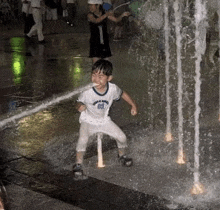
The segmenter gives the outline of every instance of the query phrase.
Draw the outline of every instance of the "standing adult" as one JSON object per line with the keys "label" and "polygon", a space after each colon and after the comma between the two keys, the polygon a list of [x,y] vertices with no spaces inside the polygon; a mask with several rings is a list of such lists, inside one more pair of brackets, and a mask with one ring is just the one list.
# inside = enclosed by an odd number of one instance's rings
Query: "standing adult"
{"label": "standing adult", "polygon": [[24,22],[24,34],[26,34],[30,31],[31,27],[35,24],[34,23],[31,7],[30,6],[31,0],[22,0],[22,14]]}
{"label": "standing adult", "polygon": [[66,19],[67,20],[67,24],[69,24],[72,28],[74,25],[74,21],[76,14],[76,9],[77,1],[75,0],[66,0],[67,2],[66,7],[68,15]]}
{"label": "standing adult", "polygon": [[43,31],[42,33],[43,28],[42,19],[42,14],[41,7],[42,1],[40,0],[31,0],[31,5],[33,17],[35,23],[32,27],[29,33],[26,35],[28,39],[29,38],[32,37],[37,31],[38,41],[39,43],[43,43],[45,42],[44,40]]}

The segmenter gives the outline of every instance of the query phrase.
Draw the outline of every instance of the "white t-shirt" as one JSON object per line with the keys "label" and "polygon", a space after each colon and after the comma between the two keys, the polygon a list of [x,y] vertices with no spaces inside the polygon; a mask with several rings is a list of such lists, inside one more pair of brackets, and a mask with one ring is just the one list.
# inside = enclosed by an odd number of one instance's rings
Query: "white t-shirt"
{"label": "white t-shirt", "polygon": [[105,122],[110,120],[110,117],[108,116],[110,108],[114,100],[119,100],[122,94],[122,90],[116,85],[112,83],[108,82],[107,85],[107,89],[105,93],[103,94],[98,93],[95,89],[96,88],[92,88],[81,93],[78,99],[78,102],[80,102],[86,105],[86,110],[82,112],[81,113],[79,121],[88,123],[92,124],[96,124],[96,125],[105,123]]}

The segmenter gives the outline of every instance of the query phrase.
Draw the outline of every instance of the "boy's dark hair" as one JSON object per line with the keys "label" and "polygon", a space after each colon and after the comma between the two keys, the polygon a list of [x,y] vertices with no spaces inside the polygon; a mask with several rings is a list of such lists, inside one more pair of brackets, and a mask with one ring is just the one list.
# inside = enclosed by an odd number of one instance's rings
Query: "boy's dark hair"
{"label": "boy's dark hair", "polygon": [[104,75],[108,76],[112,75],[113,67],[111,62],[103,59],[101,59],[97,61],[93,64],[92,68],[92,72],[95,71],[101,71]]}

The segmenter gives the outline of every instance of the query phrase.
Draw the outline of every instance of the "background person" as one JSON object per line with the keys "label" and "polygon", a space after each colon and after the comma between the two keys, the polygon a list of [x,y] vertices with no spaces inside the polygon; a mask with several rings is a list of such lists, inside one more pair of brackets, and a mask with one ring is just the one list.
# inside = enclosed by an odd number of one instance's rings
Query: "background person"
{"label": "background person", "polygon": [[129,12],[125,12],[120,15],[120,16],[116,18],[111,11],[104,12],[102,5],[102,0],[90,0],[88,1],[89,7],[89,12],[87,16],[90,26],[90,50],[89,57],[91,57],[93,62],[94,63],[101,58],[103,58],[107,59],[107,58],[112,56],[109,44],[109,37],[107,27],[107,19],[108,19],[114,22],[118,22],[122,20],[123,17],[128,16],[131,14]]}
{"label": "background person", "polygon": [[41,4],[43,4],[44,3],[40,0],[31,0],[31,5],[30,5],[32,9],[33,18],[35,23],[32,27],[28,34],[25,36],[28,38],[32,37],[37,31],[38,41],[39,43],[43,43],[45,42],[43,32],[42,33],[43,28],[42,17]]}

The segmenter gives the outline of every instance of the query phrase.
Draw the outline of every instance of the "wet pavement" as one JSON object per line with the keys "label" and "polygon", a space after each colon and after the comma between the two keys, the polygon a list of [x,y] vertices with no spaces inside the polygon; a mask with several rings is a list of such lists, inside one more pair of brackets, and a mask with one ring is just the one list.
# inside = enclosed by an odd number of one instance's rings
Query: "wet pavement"
{"label": "wet pavement", "polygon": [[[184,149],[187,159],[187,164],[179,166],[176,162],[178,150],[177,82],[178,78],[175,71],[175,58],[171,67],[172,125],[175,142],[170,143],[163,141],[166,129],[165,62],[157,50],[157,31],[146,29],[146,40],[139,33],[125,33],[125,39],[119,42],[110,42],[113,55],[111,59],[114,67],[114,82],[129,93],[137,102],[139,109],[139,113],[137,117],[130,116],[129,107],[122,101],[115,103],[110,113],[112,118],[123,130],[128,138],[130,156],[134,159],[134,166],[127,168],[122,167],[117,160],[117,150],[115,141],[104,135],[103,142],[103,152],[105,168],[97,168],[97,146],[95,137],[91,139],[85,161],[85,171],[89,177],[87,180],[77,182],[73,180],[71,169],[75,159],[75,147],[78,136],[79,125],[78,121],[79,115],[74,107],[77,94],[56,104],[50,104],[44,108],[28,116],[28,110],[44,105],[57,98],[61,97],[86,85],[90,82],[91,60],[88,56],[89,48],[89,34],[87,22],[83,19],[75,25],[72,29],[59,20],[55,28],[50,26],[46,27],[45,36],[46,44],[38,44],[35,36],[32,40],[27,40],[23,37],[21,25],[17,24],[9,30],[3,27],[0,43],[1,70],[0,87],[0,103],[1,123],[13,116],[24,114],[21,118],[12,121],[1,127],[0,135],[1,147],[0,151],[1,159],[2,178],[7,189],[9,200],[9,209],[23,210],[36,209],[89,209],[94,210],[113,209],[130,210],[134,209],[165,210],[171,209],[182,210],[188,209],[215,210],[220,209],[219,191],[220,165],[219,144],[218,99],[219,89],[217,64],[212,64],[206,59],[202,65],[201,135],[201,163],[201,182],[205,187],[206,193],[194,197],[189,193],[193,185],[193,163],[194,125],[193,121],[194,107],[194,78],[193,67],[194,59],[191,53],[184,53],[183,67],[187,70],[184,74],[184,108]],[[187,50],[193,52],[193,46],[186,46]],[[175,46],[171,47],[172,53],[175,57]]]}

